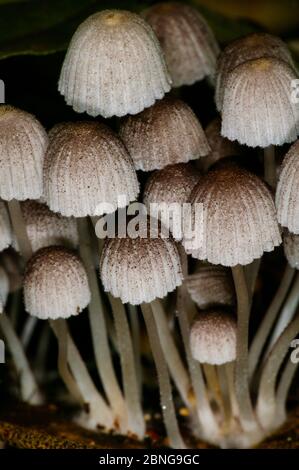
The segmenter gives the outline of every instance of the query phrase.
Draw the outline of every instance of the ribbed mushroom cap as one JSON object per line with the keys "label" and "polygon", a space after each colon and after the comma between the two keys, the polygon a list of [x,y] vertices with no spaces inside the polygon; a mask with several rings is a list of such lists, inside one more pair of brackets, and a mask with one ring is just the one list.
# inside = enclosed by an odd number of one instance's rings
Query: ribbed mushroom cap
{"label": "ribbed mushroom cap", "polygon": [[59,214],[53,212],[44,204],[34,201],[26,201],[21,204],[21,207],[28,235],[33,251],[37,251],[41,248],[52,245],[60,245],[67,246],[70,248],[75,248],[79,245],[79,240],[76,219],[64,217]]}
{"label": "ribbed mushroom cap", "polygon": [[5,200],[12,200],[38,199],[42,193],[42,176],[44,156],[48,141],[47,134],[42,126],[33,115],[8,105],[0,105],[0,165],[1,169],[0,176],[0,197]]}
{"label": "ribbed mushroom cap", "polygon": [[[44,192],[47,203],[53,212],[59,212],[65,216],[83,217],[89,215],[101,215],[105,212],[113,212],[118,206],[123,207],[138,196],[139,188],[136,174],[132,160],[120,139],[106,125],[95,122],[78,122],[74,123],[66,123],[55,126],[50,134],[50,143],[45,157],[44,174]],[[113,204],[115,208],[101,207],[106,203]],[[127,202],[118,200],[118,196],[126,196]]]}
{"label": "ribbed mushroom cap", "polygon": [[89,17],[78,28],[71,41],[63,65],[59,82],[59,91],[65,98],[66,102],[78,112],[86,112],[93,116],[101,115],[106,118],[113,115],[120,116],[139,113],[145,108],[151,106],[157,99],[161,99],[170,89],[171,81],[159,43],[151,27],[138,15],[130,12],[119,10],[104,10]]}
{"label": "ribbed mushroom cap", "polygon": [[5,308],[6,303],[9,292],[9,279],[4,269],[0,265],[0,314],[2,314]]}
{"label": "ribbed mushroom cap", "polygon": [[294,66],[290,52],[286,44],[278,37],[265,33],[253,33],[237,39],[229,44],[220,55],[218,59],[215,92],[215,100],[218,111],[222,110],[224,91],[227,84],[227,77],[232,70],[239,65],[249,60],[264,58],[274,58],[281,59],[292,67]]}
{"label": "ribbed mushroom cap", "polygon": [[299,269],[299,235],[290,232],[286,229],[285,228],[283,235],[283,242],[284,252],[286,257],[289,264],[292,268]]}
{"label": "ribbed mushroom cap", "polygon": [[5,203],[4,203],[0,201],[0,251],[2,251],[7,248],[12,244],[12,230],[10,221],[8,213],[6,208]]}
{"label": "ribbed mushroom cap", "polygon": [[190,296],[200,309],[206,309],[217,305],[232,306],[235,302],[235,293],[230,271],[222,266],[206,265],[200,265],[195,273],[188,276],[185,280],[186,286]]}
{"label": "ribbed mushroom cap", "polygon": [[162,3],[152,6],[142,14],[152,27],[160,41],[173,82],[173,87],[178,87],[184,85],[190,85],[202,79],[207,76],[214,76],[219,48],[213,33],[205,20],[196,9],[181,3],[172,2],[168,3]]}
{"label": "ribbed mushroom cap", "polygon": [[239,155],[240,151],[240,146],[235,142],[233,142],[225,138],[221,134],[221,119],[217,117],[212,121],[210,123],[205,130],[205,133],[211,150],[208,155],[204,158],[200,160],[200,168],[205,172],[215,163],[221,159],[226,157]]}
{"label": "ribbed mushroom cap", "polygon": [[236,360],[236,332],[237,328],[236,321],[233,316],[224,311],[212,310],[213,311],[201,312],[198,316],[191,327],[190,336],[190,347],[193,358],[202,363],[217,365],[224,364]]}
{"label": "ribbed mushroom cap", "polygon": [[178,286],[182,284],[182,273],[179,253],[176,245],[173,240],[159,237],[155,238],[147,238],[138,237],[134,239],[129,237],[125,238],[118,238],[106,240],[100,260],[100,269],[101,277],[105,291],[109,292],[115,297],[120,298],[123,303],[129,303],[133,305],[138,305],[144,302],[150,302],[157,298],[162,298],[172,291]]}
{"label": "ribbed mushroom cap", "polygon": [[291,84],[293,79],[297,78],[295,72],[288,64],[281,60],[272,58],[262,58],[245,62],[232,70],[227,79],[222,110],[222,125],[221,134],[231,140],[236,140],[240,143],[253,147],[259,146],[264,148],[270,145],[280,145],[294,141],[299,133],[299,106],[293,102]]}
{"label": "ribbed mushroom cap", "polygon": [[79,314],[90,302],[90,292],[86,273],[81,261],[74,253],[63,247],[47,247],[41,249],[34,254],[27,264],[24,279],[24,298],[26,311],[31,315],[43,319],[50,319],[67,318],[71,316]]}
{"label": "ribbed mushroom cap", "polygon": [[193,215],[196,207],[203,211],[202,226],[202,242],[198,248],[187,246],[188,239],[184,236],[184,243],[186,250],[196,258],[225,266],[245,265],[262,256],[264,251],[271,251],[282,242],[276,217],[275,207],[270,192],[264,183],[255,175],[232,164],[223,164],[209,171],[197,184],[191,194],[190,201],[193,205],[192,211]]}
{"label": "ribbed mushroom cap", "polygon": [[207,155],[210,150],[205,134],[197,118],[189,106],[181,100],[171,97],[166,97],[163,100],[156,102],[154,106],[145,110],[137,116],[129,116],[123,120],[120,131],[120,135],[133,159],[136,170],[150,171],[163,168],[168,165],[184,162],[196,159],[202,156]]}
{"label": "ribbed mushroom cap", "polygon": [[276,203],[278,220],[281,225],[288,228],[291,233],[299,234],[299,194],[298,190],[299,168],[299,140],[297,140],[290,148],[283,161],[276,191]]}

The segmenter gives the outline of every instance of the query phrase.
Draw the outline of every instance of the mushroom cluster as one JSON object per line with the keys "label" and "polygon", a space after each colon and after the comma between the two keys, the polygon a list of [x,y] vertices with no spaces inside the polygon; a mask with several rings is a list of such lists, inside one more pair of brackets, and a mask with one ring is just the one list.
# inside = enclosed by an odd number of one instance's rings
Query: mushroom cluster
{"label": "mushroom cluster", "polygon": [[[221,447],[250,447],[262,441],[286,420],[288,393],[297,368],[289,356],[290,344],[299,332],[299,139],[299,108],[291,100],[290,83],[298,74],[286,45],[277,37],[260,33],[240,38],[221,51],[205,19],[191,6],[169,2],[156,4],[139,15],[123,10],[105,10],[92,15],[79,26],[70,43],[60,74],[59,90],[73,110],[97,118],[116,117],[109,124],[92,118],[56,124],[48,133],[33,115],[8,105],[0,105],[0,330],[5,337],[18,380],[18,398],[34,406],[49,400],[45,384],[52,332],[58,343],[57,366],[62,390],[77,411],[73,417],[80,425],[96,431],[111,431],[143,441],[147,434],[144,404],[144,356],[150,352],[156,371],[163,419],[169,446],[182,449],[190,444],[179,418],[178,407],[183,407],[193,437]],[[249,331],[260,265],[282,242],[287,264],[274,297],[260,319],[250,342]],[[181,87],[206,79],[209,87],[215,85],[215,118],[204,130],[196,114],[182,98]],[[74,340],[69,318],[84,320],[87,311],[96,376],[92,375],[80,343]],[[244,145],[253,148],[249,156],[257,162],[257,171],[249,171],[241,157]],[[292,143],[278,172],[274,146]],[[260,176],[257,147],[264,149],[264,177]],[[115,229],[103,241],[97,228],[112,225]],[[28,344],[36,348],[37,362],[28,353]]]}

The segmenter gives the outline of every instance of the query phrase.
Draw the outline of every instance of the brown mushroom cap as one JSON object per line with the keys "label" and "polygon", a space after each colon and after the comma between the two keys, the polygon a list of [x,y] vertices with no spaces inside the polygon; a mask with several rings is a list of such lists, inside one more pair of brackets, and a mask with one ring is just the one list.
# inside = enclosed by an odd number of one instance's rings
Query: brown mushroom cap
{"label": "brown mushroom cap", "polygon": [[75,253],[63,247],[46,247],[37,251],[29,261],[26,267],[24,279],[24,298],[26,311],[31,315],[43,319],[50,319],[67,318],[74,315],[78,315],[90,302],[90,292],[86,273],[81,261]]}
{"label": "brown mushroom cap", "polygon": [[219,48],[213,33],[205,20],[199,12],[194,8],[190,6],[175,2],[164,2],[152,6],[142,13],[147,22],[151,25],[160,41],[173,82],[173,87],[179,87],[183,85],[190,85],[202,79],[207,76],[214,76],[216,67],[216,62],[219,52]]}
{"label": "brown mushroom cap", "polygon": [[164,168],[165,166],[183,162],[187,162],[208,154],[210,148],[203,130],[197,118],[189,106],[181,100],[171,97],[167,97],[162,100],[155,103],[155,105],[145,110],[137,116],[129,116],[123,120],[120,131],[120,135],[133,159],[136,170],[150,171]]}

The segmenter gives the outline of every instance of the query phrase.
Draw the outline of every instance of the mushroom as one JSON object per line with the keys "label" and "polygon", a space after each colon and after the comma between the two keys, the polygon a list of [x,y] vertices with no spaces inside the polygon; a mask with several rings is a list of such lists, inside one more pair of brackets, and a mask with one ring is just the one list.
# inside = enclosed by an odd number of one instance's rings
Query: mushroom
{"label": "mushroom", "polygon": [[171,97],[165,98],[136,116],[128,116],[122,121],[120,129],[120,135],[128,150],[133,160],[137,170],[148,171],[165,168],[165,166],[197,159],[208,154],[210,150],[208,143],[203,130],[197,118],[189,106],[181,100]]}
{"label": "mushroom", "polygon": [[42,194],[43,164],[45,151],[48,143],[47,135],[43,127],[31,114],[8,105],[0,105],[0,161],[1,165],[0,188],[0,197],[7,202],[13,228],[18,241],[20,251],[25,260],[28,260],[32,253],[31,247],[27,236],[18,201],[22,201],[28,199],[36,199],[40,198]]}
{"label": "mushroom", "polygon": [[85,20],[77,29],[71,41],[63,64],[59,81],[59,91],[65,98],[67,104],[71,105],[76,112],[86,112],[92,116],[101,115],[106,118],[116,115],[120,116],[140,113],[143,109],[152,105],[157,99],[161,99],[170,89],[171,82],[158,41],[151,27],[138,15],[127,11],[119,10],[105,10],[94,14]]}
{"label": "mushroom", "polygon": [[214,78],[217,57],[219,53],[219,47],[212,31],[204,18],[196,9],[191,6],[176,2],[163,2],[152,6],[143,12],[143,16],[152,27],[160,41],[173,82],[173,87],[179,87],[183,85],[190,85],[207,77]]}
{"label": "mushroom", "polygon": [[275,187],[276,175],[274,145],[280,145],[294,141],[299,133],[299,114],[298,107],[291,99],[290,84],[297,76],[293,68],[283,60],[271,57],[267,58],[263,57],[258,59],[246,61],[237,66],[228,75],[225,85],[222,113],[222,123],[221,134],[231,140],[236,140],[251,147],[262,147],[264,151],[265,178],[271,187]]}
{"label": "mushroom", "polygon": [[[91,297],[86,272],[80,260],[76,254],[66,248],[57,246],[39,249],[27,263],[24,278],[24,299],[26,311],[31,315],[43,320],[48,320],[57,338],[59,347],[58,366],[60,374],[72,396],[88,407],[90,419],[95,422],[95,426],[100,425],[111,430],[113,426],[113,419],[111,411],[101,396],[97,391],[84,365],[80,365],[80,360],[73,360],[74,356],[81,357],[70,337],[67,326],[64,320],[79,313],[87,307]],[[82,366],[85,370],[81,371]]]}

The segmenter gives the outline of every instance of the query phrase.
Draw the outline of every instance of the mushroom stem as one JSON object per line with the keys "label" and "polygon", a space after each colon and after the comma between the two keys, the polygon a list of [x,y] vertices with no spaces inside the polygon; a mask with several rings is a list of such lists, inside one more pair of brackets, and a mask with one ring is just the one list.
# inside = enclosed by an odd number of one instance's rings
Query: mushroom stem
{"label": "mushroom stem", "polygon": [[73,398],[77,401],[82,405],[84,404],[84,400],[80,392],[77,384],[73,376],[70,371],[68,364],[67,349],[68,351],[68,333],[66,325],[66,322],[60,319],[55,320],[49,320],[49,323],[57,339],[58,345],[58,370],[63,381],[68,390]]}
{"label": "mushroom stem", "polygon": [[262,425],[265,429],[270,430],[276,427],[276,399],[275,392],[277,377],[281,366],[290,346],[291,340],[298,334],[299,328],[299,315],[297,315],[292,322],[288,325],[275,344],[269,356],[268,357],[262,372],[258,394],[257,407],[257,411],[258,417]]}
{"label": "mushroom stem", "polygon": [[139,389],[140,397],[142,394],[142,369],[141,356],[140,333],[140,328],[138,311],[136,306],[129,304],[128,306],[128,310],[132,335],[135,364],[137,377]]}
{"label": "mushroom stem", "polygon": [[21,343],[22,343],[25,350],[27,349],[31,340],[33,333],[38,322],[38,318],[31,316],[29,316],[25,323],[20,337]]}
{"label": "mushroom stem", "polygon": [[204,373],[207,383],[208,387],[213,398],[217,404],[219,408],[219,409],[223,409],[223,398],[221,392],[219,380],[216,370],[215,366],[210,364],[204,363],[203,366]]}
{"label": "mushroom stem", "polygon": [[19,377],[21,398],[23,401],[32,405],[39,405],[43,403],[43,399],[36,381],[24,352],[23,346],[20,341],[13,328],[9,318],[6,314],[0,314],[0,327],[5,338],[13,360],[14,365],[16,369],[17,375]]}
{"label": "mushroom stem", "polygon": [[194,407],[190,402],[190,393],[191,385],[189,377],[185,367],[182,361],[168,324],[166,314],[162,304],[160,300],[156,299],[151,304],[152,312],[156,323],[160,341],[164,355],[170,371],[171,376],[186,406],[193,411]]}
{"label": "mushroom stem", "polygon": [[276,185],[276,168],[275,153],[275,149],[274,145],[271,145],[265,148],[264,149],[264,172],[265,180],[269,185],[271,188],[275,189]]}
{"label": "mushroom stem", "polygon": [[292,383],[293,379],[298,367],[299,363],[289,360],[285,367],[281,376],[277,390],[276,397],[276,413],[278,425],[283,423],[285,421],[287,414],[286,406],[288,393]]}
{"label": "mushroom stem", "polygon": [[249,319],[250,311],[248,290],[243,267],[241,265],[232,266],[232,272],[236,291],[238,312],[237,333],[237,350],[235,366],[235,394],[239,409],[239,417],[242,428],[246,431],[250,432],[255,430],[257,426],[257,422],[254,414],[249,390],[248,369],[248,337]]}
{"label": "mushroom stem", "polygon": [[297,273],[292,287],[288,295],[284,305],[280,313],[276,324],[270,339],[268,347],[264,357],[266,357],[269,352],[274,344],[285,328],[289,323],[292,319],[295,313],[298,306],[299,300],[299,273]]}
{"label": "mushroom stem", "polygon": [[14,199],[7,202],[9,212],[12,225],[16,238],[19,250],[21,255],[26,263],[32,255],[32,249],[31,244],[29,240],[26,228],[26,224],[24,220],[20,204],[20,202]]}
{"label": "mushroom stem", "polygon": [[127,411],[125,402],[119,385],[115,373],[111,355],[106,324],[103,304],[102,300],[96,271],[94,265],[94,259],[91,244],[91,238],[89,230],[88,219],[82,218],[77,220],[80,242],[80,254],[87,273],[91,294],[91,299],[88,308],[93,347],[98,372],[102,382],[107,399],[108,399],[122,432],[127,433]]}
{"label": "mushroom stem", "polygon": [[47,322],[45,322],[41,333],[39,337],[38,343],[36,351],[36,358],[34,362],[34,369],[37,376],[42,380],[46,380],[47,368],[47,361],[49,354],[50,343],[51,337],[51,331]]}
{"label": "mushroom stem", "polygon": [[148,304],[140,304],[146,325],[152,352],[158,376],[162,411],[167,434],[169,441],[171,447],[177,449],[184,449],[186,448],[179,429],[173,400],[171,384],[168,369],[160,342],[157,326],[150,305]]}
{"label": "mushroom stem", "polygon": [[114,319],[119,351],[121,362],[124,391],[128,413],[128,426],[129,430],[140,439],[144,439],[145,429],[145,424],[141,402],[134,356],[133,347],[129,325],[125,309],[120,300],[115,298],[111,295],[109,295],[109,300],[111,304]]}
{"label": "mushroom stem", "polygon": [[263,349],[266,341],[274,323],[280,309],[288,291],[293,280],[295,270],[287,264],[281,282],[277,291],[265,315],[253,340],[249,353],[249,376],[250,380],[252,379],[254,374]]}
{"label": "mushroom stem", "polygon": [[222,406],[223,416],[224,422],[222,428],[222,432],[226,433],[230,426],[232,418],[232,406],[231,387],[228,378],[227,374],[226,367],[229,363],[217,366],[217,372],[222,400]]}

